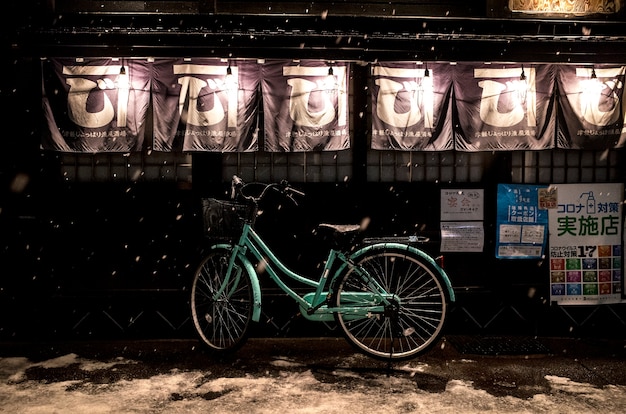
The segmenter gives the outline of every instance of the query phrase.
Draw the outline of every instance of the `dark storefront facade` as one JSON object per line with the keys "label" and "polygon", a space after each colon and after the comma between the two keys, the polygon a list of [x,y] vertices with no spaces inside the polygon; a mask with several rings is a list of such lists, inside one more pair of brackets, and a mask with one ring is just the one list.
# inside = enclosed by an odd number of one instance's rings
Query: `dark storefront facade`
{"label": "dark storefront facade", "polygon": [[[194,336],[189,316],[189,283],[204,248],[200,198],[227,195],[233,173],[248,181],[288,181],[308,194],[298,209],[288,206],[257,221],[259,227],[289,266],[313,275],[323,257],[317,254],[312,229],[317,221],[356,222],[368,216],[373,234],[423,234],[431,240],[421,246],[435,256],[442,254],[457,298],[446,329],[453,333],[625,337],[626,305],[614,302],[555,304],[549,254],[514,258],[496,257],[500,238],[497,203],[500,185],[524,186],[624,184],[623,130],[612,131],[615,140],[589,141],[568,126],[564,92],[569,78],[626,67],[626,5],[622,1],[562,2],[561,9],[537,9],[542,2],[506,1],[323,1],[319,2],[179,1],[23,1],[4,14],[4,79],[2,91],[5,130],[0,169],[0,340],[39,338],[166,338]],[[267,95],[250,96],[250,105],[260,114],[246,127],[248,140],[227,149],[186,142],[176,134],[157,142],[162,126],[176,116],[159,105],[171,98],[167,91],[160,95],[154,85],[165,78],[156,68],[202,64],[259,74],[250,90],[265,91],[272,85],[271,67],[278,62],[285,67],[334,67],[335,75],[345,68],[345,133],[335,146],[304,148],[272,143],[265,127],[275,115]],[[138,123],[138,137],[127,148],[83,147],[67,135],[50,134],[51,121],[60,120],[54,102],[65,100],[53,77],[91,62],[136,71],[144,70],[152,85],[144,97],[145,115]],[[531,76],[540,86],[534,92],[543,112],[537,118],[536,141],[517,130],[501,136],[471,129],[471,92],[462,79],[469,73],[488,73],[492,68]],[[372,101],[372,91],[382,89],[378,76],[404,69],[413,64],[424,81],[428,73],[447,74],[447,85],[433,88],[443,103],[431,128],[439,139],[414,132],[390,133],[380,120],[386,119],[382,101]],[[442,195],[447,190],[476,191],[482,196],[479,249],[442,249]],[[334,335],[332,325],[313,326],[298,315],[298,309],[268,281],[262,287],[266,298],[259,335]],[[623,109],[623,68],[613,84]],[[623,298],[623,278],[612,291]],[[619,260],[611,265],[616,272],[624,267]],[[624,110],[615,124],[624,127]]]}

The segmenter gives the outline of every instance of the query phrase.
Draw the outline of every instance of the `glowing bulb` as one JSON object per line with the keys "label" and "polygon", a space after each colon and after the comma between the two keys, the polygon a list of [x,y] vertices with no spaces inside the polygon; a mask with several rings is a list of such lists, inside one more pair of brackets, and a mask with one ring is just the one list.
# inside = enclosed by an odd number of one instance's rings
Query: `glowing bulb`
{"label": "glowing bulb", "polygon": [[226,70],[226,76],[224,81],[226,88],[226,89],[230,90],[237,89],[237,80],[236,80],[234,75],[233,75],[231,66],[229,64]]}
{"label": "glowing bulb", "polygon": [[328,70],[328,74],[324,82],[324,86],[326,90],[335,90],[337,86],[337,81],[335,75],[334,77],[334,72],[332,66],[330,66]]}
{"label": "glowing bulb", "polygon": [[120,128],[126,126],[127,118],[127,108],[129,96],[130,83],[128,74],[124,65],[122,63],[118,77],[117,76],[116,84],[118,92],[118,111],[117,124]]}

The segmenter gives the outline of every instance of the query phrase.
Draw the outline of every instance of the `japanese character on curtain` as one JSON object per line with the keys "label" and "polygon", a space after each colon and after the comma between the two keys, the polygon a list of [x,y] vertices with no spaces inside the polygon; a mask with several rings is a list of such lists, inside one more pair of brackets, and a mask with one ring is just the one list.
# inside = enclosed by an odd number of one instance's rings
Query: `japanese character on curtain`
{"label": "japanese character on curtain", "polygon": [[459,63],[455,66],[454,83],[454,115],[457,120],[455,124],[455,149],[462,151],[484,151],[537,150],[553,148],[555,139],[554,90],[555,67],[551,65],[539,65],[525,66],[518,64]]}
{"label": "japanese character on curtain", "polygon": [[218,59],[202,58],[176,59],[155,60],[153,70],[154,134],[154,149],[158,151],[175,151],[242,152],[258,150],[259,68],[257,62],[243,61],[236,61],[231,64]]}
{"label": "japanese character on curtain", "polygon": [[42,133],[41,148],[47,150],[82,153],[113,152],[127,152],[142,150],[147,115],[150,99],[150,79],[148,62],[139,60],[52,58],[42,61],[42,104],[45,126]]}
{"label": "japanese character on curtain", "polygon": [[625,106],[626,91],[624,87],[626,66],[601,65],[593,67],[584,67],[563,65],[558,67],[558,75],[557,82],[559,94],[558,99],[559,104],[557,142],[559,148],[591,150],[595,149],[618,148],[623,147],[626,140],[626,104]]}
{"label": "japanese character on curtain", "polygon": [[275,152],[334,151],[348,149],[350,145],[348,114],[348,93],[347,80],[349,65],[345,63],[329,63],[318,60],[269,60],[261,65],[264,118],[264,147],[267,152]]}
{"label": "japanese character on curtain", "polygon": [[378,150],[404,150],[441,151],[453,149],[452,119],[450,102],[452,87],[452,69],[449,63],[422,64],[413,62],[383,62],[372,65],[371,97],[372,105],[372,133],[371,148]]}

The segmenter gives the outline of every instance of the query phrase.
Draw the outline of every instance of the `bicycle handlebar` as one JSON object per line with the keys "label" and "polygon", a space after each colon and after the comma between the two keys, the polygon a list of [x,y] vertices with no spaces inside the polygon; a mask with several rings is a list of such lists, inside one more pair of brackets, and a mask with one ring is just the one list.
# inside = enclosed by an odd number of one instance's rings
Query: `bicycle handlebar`
{"label": "bicycle handlebar", "polygon": [[[251,183],[245,183],[238,175],[233,175],[231,186],[231,198],[235,199],[238,194],[245,199],[257,203],[262,199],[269,190],[273,189],[282,193],[297,205],[296,200],[292,197],[295,195],[303,197],[305,193],[290,186],[286,180],[283,180],[279,183],[261,183],[257,182]],[[264,187],[257,196],[244,194],[244,188],[251,185],[255,185],[255,184]]]}

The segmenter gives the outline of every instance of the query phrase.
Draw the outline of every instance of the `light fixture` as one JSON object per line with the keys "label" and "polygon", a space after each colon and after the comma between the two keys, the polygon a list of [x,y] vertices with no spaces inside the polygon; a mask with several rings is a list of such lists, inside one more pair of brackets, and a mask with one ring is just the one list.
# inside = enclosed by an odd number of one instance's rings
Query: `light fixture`
{"label": "light fixture", "polygon": [[237,81],[234,76],[233,73],[230,63],[229,63],[226,69],[226,73],[225,80],[224,79],[226,89],[231,90],[236,90],[237,88]]}
{"label": "light fixture", "polygon": [[521,65],[521,71],[518,82],[513,82],[516,83],[516,87],[517,91],[519,103],[521,105],[527,104],[527,95],[529,86],[527,81],[527,77],[525,73],[524,67],[525,66]]}
{"label": "light fixture", "polygon": [[127,71],[124,65],[123,59],[121,59],[121,65],[119,73],[117,80],[118,86],[118,88],[128,88],[129,84],[128,76],[127,75]]}
{"label": "light fixture", "polygon": [[116,85],[118,94],[117,124],[120,128],[126,126],[127,118],[127,108],[129,96],[130,84],[129,77],[126,69],[124,65],[123,59],[121,59],[121,65],[119,73],[117,77]]}
{"label": "light fixture", "polygon": [[334,75],[334,71],[332,66],[332,62],[329,62],[328,72],[326,78],[324,82],[324,86],[327,91],[335,91],[337,87],[337,80],[335,76]]}

